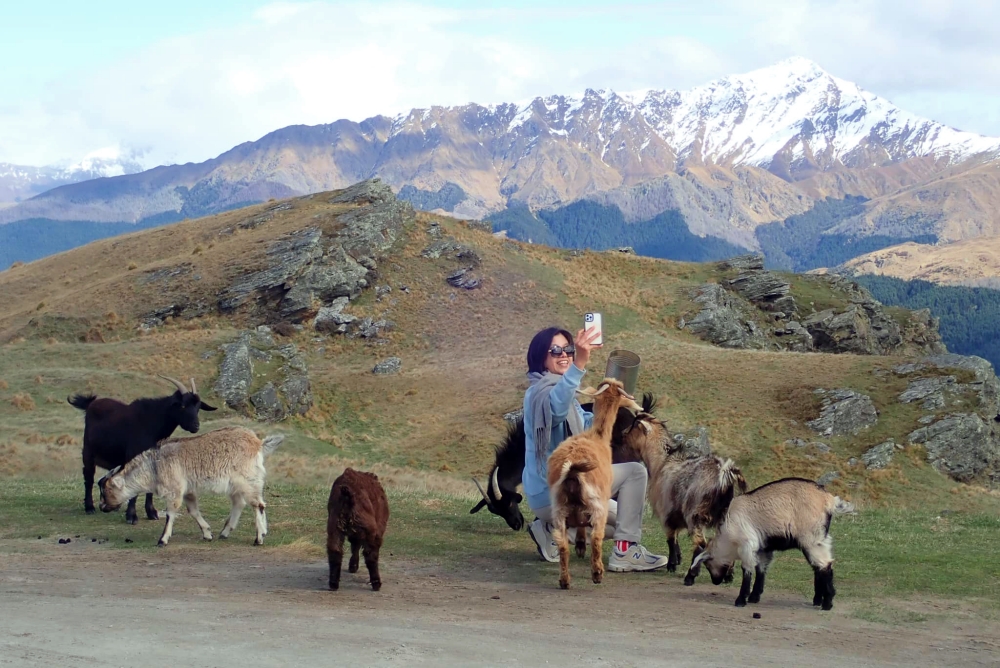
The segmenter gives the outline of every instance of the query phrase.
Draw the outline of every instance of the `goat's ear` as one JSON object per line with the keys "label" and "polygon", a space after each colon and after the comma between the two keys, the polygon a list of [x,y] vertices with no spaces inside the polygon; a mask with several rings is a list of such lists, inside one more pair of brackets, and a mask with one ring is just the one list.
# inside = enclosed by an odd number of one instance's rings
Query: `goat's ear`
{"label": "goat's ear", "polygon": [[487,505],[486,500],[480,500],[477,505],[470,510],[470,514],[474,514],[481,510],[481,509]]}
{"label": "goat's ear", "polygon": [[200,410],[209,411],[215,411],[218,409],[217,408],[208,404],[201,400],[200,405]]}

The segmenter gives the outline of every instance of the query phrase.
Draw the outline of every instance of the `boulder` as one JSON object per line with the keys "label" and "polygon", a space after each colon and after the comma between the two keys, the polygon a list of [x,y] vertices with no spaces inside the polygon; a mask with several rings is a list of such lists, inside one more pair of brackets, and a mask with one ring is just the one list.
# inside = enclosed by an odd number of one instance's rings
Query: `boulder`
{"label": "boulder", "polygon": [[992,421],[986,422],[977,414],[954,414],[927,426],[917,429],[909,435],[909,442],[922,445],[926,448],[928,461],[941,472],[960,482],[973,482],[995,473],[1000,456],[1000,440],[994,430]]}
{"label": "boulder", "polygon": [[691,430],[686,430],[686,432],[674,434],[672,438],[674,443],[683,453],[686,457],[691,458],[712,454],[707,428],[703,426],[699,426]]}
{"label": "boulder", "polygon": [[734,257],[721,261],[716,265],[721,271],[734,270],[742,272],[760,270],[764,270],[764,255],[760,253],[754,253]]}
{"label": "boulder", "polygon": [[395,374],[401,371],[401,359],[398,357],[390,357],[376,364],[373,369],[373,373],[377,375],[384,375]]}
{"label": "boulder", "polygon": [[1000,413],[1000,382],[990,362],[978,356],[969,356],[954,354],[939,354],[923,358],[920,362],[928,366],[944,370],[960,369],[970,372],[975,376],[973,381],[955,386],[956,391],[972,391],[977,394],[979,401],[979,414],[985,419],[991,419]]}
{"label": "boulder", "polygon": [[472,290],[480,287],[483,281],[474,275],[470,267],[457,270],[448,276],[446,280],[452,286],[468,290]]}
{"label": "boulder", "polygon": [[[790,284],[779,275],[768,271],[756,270],[743,272],[735,278],[728,281],[727,286],[730,290],[735,291],[746,299],[768,310],[780,310],[786,312],[794,310],[787,308],[769,308],[773,303],[789,294]],[[788,303],[786,299],[781,303],[787,307]]]}
{"label": "boulder", "polygon": [[818,485],[823,486],[828,485],[835,480],[840,478],[839,472],[835,471],[830,471],[821,475],[816,481]]}
{"label": "boulder", "polygon": [[869,396],[847,389],[832,390],[818,389],[814,391],[822,397],[822,407],[820,416],[806,424],[813,430],[824,435],[854,435],[876,424],[878,415],[874,404]]}
{"label": "boulder", "polygon": [[220,372],[214,388],[216,393],[222,397],[228,407],[252,418],[268,421],[282,420],[288,416],[307,412],[313,403],[306,362],[294,344],[276,345],[269,329],[261,328],[254,331],[241,332],[234,342],[222,346],[223,356],[220,366]]}
{"label": "boulder", "polygon": [[446,237],[433,242],[421,251],[421,256],[431,259],[437,259],[443,257],[456,260],[474,266],[478,266],[481,260],[477,252],[473,249],[458,242],[454,239],[450,237]]}
{"label": "boulder", "polygon": [[891,439],[869,449],[861,456],[861,460],[865,463],[867,469],[872,470],[877,470],[884,469],[891,461],[896,449],[896,444]]}

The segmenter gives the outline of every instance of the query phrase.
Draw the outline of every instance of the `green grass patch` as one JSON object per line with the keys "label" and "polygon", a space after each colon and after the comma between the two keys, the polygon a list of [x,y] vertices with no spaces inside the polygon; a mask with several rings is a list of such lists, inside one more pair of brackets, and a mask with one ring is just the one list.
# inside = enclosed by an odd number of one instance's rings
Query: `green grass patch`
{"label": "green grass patch", "polygon": [[[986,614],[1000,607],[1000,566],[992,556],[1000,549],[1000,518],[988,514],[877,510],[836,518],[833,527],[837,599],[856,603],[855,615],[864,620],[888,623],[914,623],[930,619],[927,613],[911,611],[901,601],[926,599],[961,600]],[[470,515],[470,498],[389,490],[391,517],[384,550],[387,560],[401,559],[472,577],[509,582],[543,583],[557,580],[557,565],[540,563],[527,534],[510,531],[501,520],[485,512]],[[0,536],[6,550],[16,550],[21,540],[56,542],[61,536],[88,543],[97,538],[111,548],[153,551],[163,523],[143,520],[135,527],[126,525],[122,513],[87,515],[83,513],[79,481],[50,482],[7,480],[0,482]],[[291,546],[320,561],[324,556],[327,488],[276,483],[267,487],[269,530],[267,545],[274,548]],[[799,552],[778,553],[769,573],[767,589],[788,591],[812,600],[812,572]],[[208,549],[229,549],[221,540],[203,544],[195,522],[186,515],[178,519],[171,545],[198,544]],[[217,534],[228,511],[228,499],[214,495],[201,498],[201,510]],[[647,512],[644,523],[644,544],[655,553],[666,553],[666,541],[656,520]],[[249,544],[253,536],[253,516],[247,511],[228,543]],[[582,584],[587,581],[585,563],[574,556],[571,567],[575,578]],[[606,581],[610,586],[642,586],[646,578],[611,578]],[[718,592],[735,600],[740,577]],[[683,571],[675,574],[663,572],[649,576],[659,580],[683,578]],[[691,545],[682,540],[685,563],[690,559]],[[704,573],[697,586],[712,586]],[[611,544],[605,543],[605,559]]]}

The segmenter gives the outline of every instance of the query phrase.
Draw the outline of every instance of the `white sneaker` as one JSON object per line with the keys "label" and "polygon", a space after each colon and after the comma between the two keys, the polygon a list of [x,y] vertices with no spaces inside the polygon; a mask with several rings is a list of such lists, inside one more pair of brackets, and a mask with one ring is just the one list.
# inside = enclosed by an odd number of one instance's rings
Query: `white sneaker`
{"label": "white sneaker", "polygon": [[535,518],[528,528],[528,532],[535,543],[539,554],[543,560],[551,563],[555,563],[559,561],[559,554],[558,547],[552,536],[552,526],[548,523],[543,523],[539,518]]}
{"label": "white sneaker", "polygon": [[652,571],[668,565],[668,557],[650,554],[643,546],[636,543],[625,552],[620,552],[615,546],[608,563],[608,570],[615,572],[646,571]]}

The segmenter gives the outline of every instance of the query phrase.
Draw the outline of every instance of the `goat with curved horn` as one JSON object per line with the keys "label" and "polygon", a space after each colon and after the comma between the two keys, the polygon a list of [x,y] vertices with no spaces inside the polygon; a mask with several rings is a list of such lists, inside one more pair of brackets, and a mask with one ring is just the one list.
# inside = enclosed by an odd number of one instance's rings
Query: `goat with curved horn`
{"label": "goat with curved horn", "polygon": [[483,497],[488,507],[490,505],[490,501],[486,493],[481,486],[477,479],[474,476],[472,479],[477,488]]}
{"label": "goat with curved horn", "polygon": [[197,394],[197,391],[195,383],[195,380],[192,376],[190,379],[191,394]]}
{"label": "goat with curved horn", "polygon": [[161,374],[156,374],[161,378],[168,381],[175,385],[178,390],[183,394],[187,394],[188,391],[184,384],[178,380],[171,377],[168,377]]}

